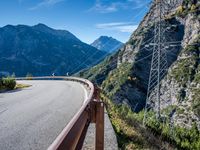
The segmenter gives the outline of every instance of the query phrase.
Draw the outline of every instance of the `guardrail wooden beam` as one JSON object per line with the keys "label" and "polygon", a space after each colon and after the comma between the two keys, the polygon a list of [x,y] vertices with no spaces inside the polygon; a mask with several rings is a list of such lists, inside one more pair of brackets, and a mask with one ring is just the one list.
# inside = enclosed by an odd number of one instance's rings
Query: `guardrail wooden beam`
{"label": "guardrail wooden beam", "polygon": [[63,140],[58,147],[57,150],[76,150],[80,149],[80,146],[81,148],[83,144],[83,140],[85,137],[86,133],[89,123],[88,117],[88,113],[85,111],[84,111],[76,122],[73,126],[69,132],[64,138]]}

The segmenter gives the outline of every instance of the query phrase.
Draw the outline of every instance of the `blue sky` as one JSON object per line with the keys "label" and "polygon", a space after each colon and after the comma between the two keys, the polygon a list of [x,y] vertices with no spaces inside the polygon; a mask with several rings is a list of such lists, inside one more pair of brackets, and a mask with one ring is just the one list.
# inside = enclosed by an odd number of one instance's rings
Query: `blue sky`
{"label": "blue sky", "polygon": [[142,19],[148,10],[149,2],[152,0],[0,0],[0,27],[4,26],[8,24],[16,25],[21,24],[30,25],[34,25],[39,23],[43,23],[53,28],[59,29],[63,29],[67,30],[71,32],[84,42],[89,43],[93,42],[97,38],[102,35],[111,36],[125,43],[129,38],[131,34],[137,27],[139,23]]}

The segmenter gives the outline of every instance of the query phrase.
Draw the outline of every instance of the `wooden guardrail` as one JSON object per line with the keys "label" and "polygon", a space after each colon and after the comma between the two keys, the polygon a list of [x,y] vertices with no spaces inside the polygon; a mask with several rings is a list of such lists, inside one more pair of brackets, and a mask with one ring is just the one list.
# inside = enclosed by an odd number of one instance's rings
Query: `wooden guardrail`
{"label": "wooden guardrail", "polygon": [[[74,77],[66,77],[58,76],[52,77],[47,76],[49,77],[31,77],[31,79],[36,80],[43,79],[41,80],[48,79],[52,79],[74,81],[83,84],[89,88],[89,93],[88,97],[85,101],[84,103],[79,110],[72,119],[58,136],[53,143],[49,146],[48,150],[79,150],[82,148],[87,131],[90,123],[94,123],[96,124],[95,145],[95,149],[98,150],[103,150],[104,148],[104,105],[102,101],[100,100],[99,95],[99,90],[88,80],[80,78]],[[24,78],[15,78],[18,80],[26,80],[27,78],[22,77]]]}

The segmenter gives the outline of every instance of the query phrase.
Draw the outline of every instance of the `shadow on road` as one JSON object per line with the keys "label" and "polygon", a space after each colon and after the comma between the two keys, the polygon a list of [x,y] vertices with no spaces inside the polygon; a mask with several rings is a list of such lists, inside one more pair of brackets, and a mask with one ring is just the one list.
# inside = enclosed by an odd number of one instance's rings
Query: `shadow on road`
{"label": "shadow on road", "polygon": [[0,94],[9,93],[13,93],[18,92],[24,90],[30,90],[26,88],[19,88],[21,89],[9,90],[4,90],[0,91]]}

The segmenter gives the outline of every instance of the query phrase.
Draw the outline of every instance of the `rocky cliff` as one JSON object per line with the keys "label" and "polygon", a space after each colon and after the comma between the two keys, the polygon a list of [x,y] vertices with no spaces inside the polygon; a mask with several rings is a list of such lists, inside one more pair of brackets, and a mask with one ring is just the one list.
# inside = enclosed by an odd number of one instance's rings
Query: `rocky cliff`
{"label": "rocky cliff", "polygon": [[185,29],[185,33],[182,42],[182,50],[177,59],[175,63],[171,66],[168,74],[170,79],[168,85],[171,89],[173,103],[176,107],[176,112],[173,116],[176,124],[182,126],[189,128],[191,128],[193,123],[196,122],[198,125],[199,130],[200,128],[200,22],[196,15],[192,14],[189,14],[182,19]]}
{"label": "rocky cliff", "polygon": [[[176,121],[175,123],[185,127],[191,127],[192,123],[196,122],[199,126],[199,115],[200,109],[199,98],[200,77],[199,73],[200,71],[199,48],[200,40],[199,42],[200,34],[200,23],[199,18],[200,2],[196,0],[170,0],[165,2],[163,14],[163,18],[167,25],[173,27],[173,31],[166,32],[161,36],[164,36],[166,41],[175,42],[176,40],[175,46],[166,48],[168,65],[168,72],[163,79],[162,83],[164,84],[167,76],[171,79],[167,81],[168,87],[171,87],[173,104],[172,105],[176,107],[176,112],[173,117]],[[152,54],[152,50],[149,45],[153,40],[154,31],[153,29],[154,21],[156,18],[155,3],[152,3],[149,11],[144,18],[137,29],[122,49],[106,59],[101,63],[87,71],[80,72],[81,76],[88,78],[100,85],[101,85],[103,92],[111,98],[115,103],[120,104],[124,103],[131,106],[132,110],[138,112],[144,108],[146,97]],[[166,103],[164,108],[169,107],[170,104]],[[162,88],[163,96],[166,92]]]}

